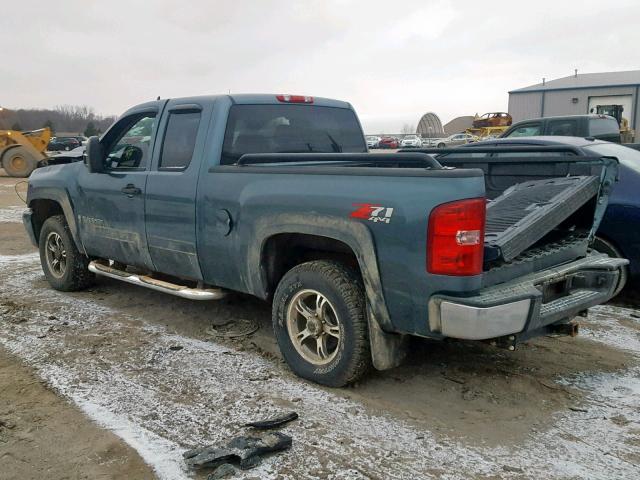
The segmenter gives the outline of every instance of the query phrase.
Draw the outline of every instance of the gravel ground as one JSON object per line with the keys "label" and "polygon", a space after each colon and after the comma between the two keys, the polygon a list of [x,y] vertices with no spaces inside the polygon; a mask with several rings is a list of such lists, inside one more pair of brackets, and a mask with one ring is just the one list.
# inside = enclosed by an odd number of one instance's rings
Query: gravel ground
{"label": "gravel ground", "polygon": [[[640,311],[631,305],[614,304],[593,308],[578,338],[540,338],[509,352],[474,343],[415,341],[407,364],[388,372],[374,372],[357,386],[336,390],[322,388],[293,377],[280,358],[270,328],[270,306],[247,296],[235,295],[220,302],[196,303],[101,278],[89,291],[70,294],[52,291],[45,282],[37,255],[17,226],[19,200],[13,191],[14,179],[0,178],[0,347],[6,358],[29,367],[28,375],[37,375],[60,401],[68,401],[78,416],[77,422],[93,422],[121,438],[163,479],[206,478],[206,474],[186,470],[180,455],[187,448],[218,442],[244,432],[243,423],[294,409],[301,416],[282,430],[294,437],[292,450],[266,458],[258,468],[242,473],[238,478],[292,479],[313,478],[527,478],[624,479],[640,477]],[[231,339],[209,336],[210,327],[231,321],[256,323],[258,331],[246,337]],[[9,470],[32,460],[26,447],[0,431],[0,459],[10,447]],[[86,449],[100,451],[100,443],[87,439]],[[66,478],[56,473],[46,478]]]}

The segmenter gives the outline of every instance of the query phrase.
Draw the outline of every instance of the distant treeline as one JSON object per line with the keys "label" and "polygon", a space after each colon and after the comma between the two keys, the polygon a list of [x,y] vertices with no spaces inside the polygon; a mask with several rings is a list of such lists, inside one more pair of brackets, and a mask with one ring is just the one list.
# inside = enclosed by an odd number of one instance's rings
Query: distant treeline
{"label": "distant treeline", "polygon": [[4,109],[0,112],[0,129],[11,129],[25,131],[34,130],[46,127],[51,128],[54,133],[82,134],[87,136],[96,135],[106,130],[115,120],[116,116],[106,116],[96,115],[92,107],[73,105],[56,106],[53,110],[47,109],[20,109],[16,110]]}

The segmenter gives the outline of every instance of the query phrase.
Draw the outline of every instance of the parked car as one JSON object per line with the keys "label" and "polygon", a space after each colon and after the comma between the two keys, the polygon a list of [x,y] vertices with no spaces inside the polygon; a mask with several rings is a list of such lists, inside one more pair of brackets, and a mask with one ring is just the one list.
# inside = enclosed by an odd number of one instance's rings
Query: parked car
{"label": "parked car", "polygon": [[399,148],[399,140],[395,137],[384,137],[380,140],[379,144],[379,148],[386,149],[395,149]]}
{"label": "parked car", "polygon": [[407,135],[401,140],[400,145],[403,148],[407,147],[418,148],[422,147],[422,142],[419,136],[417,135]]}
{"label": "parked car", "polygon": [[443,140],[442,138],[428,137],[424,137],[421,139],[422,143],[422,147],[426,148],[431,147],[435,147]]}
{"label": "parked car", "polygon": [[[617,292],[623,288],[629,277],[640,279],[640,233],[640,196],[640,151],[621,145],[603,141],[571,137],[522,137],[518,138],[498,139],[489,142],[481,142],[464,146],[468,148],[492,146],[568,146],[575,147],[575,156],[613,156],[619,160],[619,179],[609,197],[608,207],[596,234],[594,248],[611,256],[630,259],[630,265],[623,269]],[[508,155],[502,152],[494,155]]]}
{"label": "parked car", "polygon": [[[215,301],[236,290],[271,301],[274,333],[286,363],[300,376],[330,386],[341,386],[359,379],[371,365],[381,370],[400,364],[410,336],[488,340],[511,351],[519,341],[547,333],[575,333],[572,317],[610,298],[626,260],[588,253],[586,244],[572,243],[577,231],[590,230],[603,213],[594,206],[607,204],[607,184],[615,179],[617,162],[599,159],[586,161],[590,173],[577,182],[560,175],[565,159],[539,164],[539,158],[522,158],[523,165],[504,165],[495,177],[476,168],[444,168],[429,154],[410,152],[383,155],[369,154],[358,119],[349,103],[305,96],[277,95],[224,95],[157,100],[131,108],[100,138],[91,136],[86,147],[86,161],[37,168],[30,176],[24,224],[32,242],[38,246],[45,278],[53,288],[67,292],[90,286],[96,274],[186,298]],[[547,174],[544,183],[530,184],[530,167]],[[503,199],[486,206],[489,193]],[[573,248],[557,249],[556,244],[565,241]],[[509,224],[502,208],[518,223]],[[576,222],[563,222],[575,212]]]}
{"label": "parked car", "polygon": [[458,133],[450,136],[444,139],[440,139],[436,145],[438,149],[439,148],[451,147],[461,145],[478,141],[478,137],[470,134],[464,133]]}
{"label": "parked car", "polygon": [[381,138],[377,136],[369,135],[370,136],[366,136],[366,141],[367,147],[372,149],[379,148]]}
{"label": "parked car", "polygon": [[617,143],[621,143],[620,128],[616,119],[610,116],[599,114],[590,114],[588,115],[577,115],[537,118],[521,121],[514,124],[500,136],[503,138],[545,136],[566,136],[587,138],[588,137]]}
{"label": "parked car", "polygon": [[47,147],[47,151],[69,151],[81,146],[81,142],[75,137],[52,137]]}

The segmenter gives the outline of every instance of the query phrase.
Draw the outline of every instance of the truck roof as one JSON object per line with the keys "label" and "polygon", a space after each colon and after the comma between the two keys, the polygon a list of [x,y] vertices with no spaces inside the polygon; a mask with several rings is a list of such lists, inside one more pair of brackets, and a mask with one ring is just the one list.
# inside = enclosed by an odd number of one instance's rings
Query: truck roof
{"label": "truck roof", "polygon": [[[277,96],[282,94],[239,94],[223,95],[205,95],[185,97],[180,97],[168,99],[164,98],[139,104],[127,110],[127,113],[142,109],[156,107],[159,102],[163,102],[167,100],[183,100],[190,103],[197,102],[212,102],[221,97],[226,97],[236,104],[284,104],[285,102],[278,101]],[[307,105],[353,109],[350,103],[338,100],[321,97],[310,96],[312,103],[298,103],[301,105]]]}

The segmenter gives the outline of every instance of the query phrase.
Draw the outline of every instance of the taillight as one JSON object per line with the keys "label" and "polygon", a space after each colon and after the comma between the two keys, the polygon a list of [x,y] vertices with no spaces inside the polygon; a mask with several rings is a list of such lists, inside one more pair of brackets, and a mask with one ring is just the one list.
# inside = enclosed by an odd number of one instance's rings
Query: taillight
{"label": "taillight", "polygon": [[276,95],[276,99],[281,102],[288,103],[305,103],[310,104],[314,102],[314,98],[310,96],[292,95]]}
{"label": "taillight", "polygon": [[435,274],[465,276],[476,275],[482,273],[483,261],[485,219],[486,213],[486,198],[474,198],[442,204],[433,209],[429,218],[427,241],[427,272]]}

